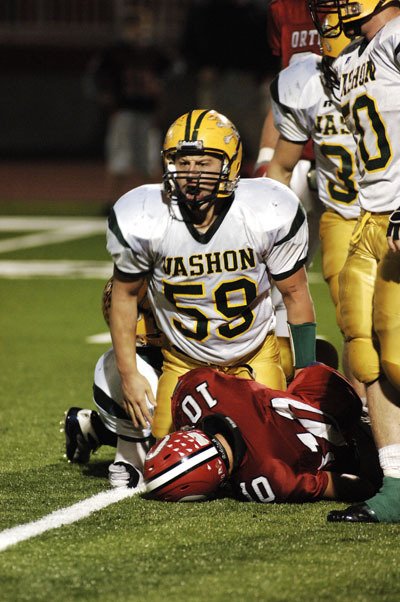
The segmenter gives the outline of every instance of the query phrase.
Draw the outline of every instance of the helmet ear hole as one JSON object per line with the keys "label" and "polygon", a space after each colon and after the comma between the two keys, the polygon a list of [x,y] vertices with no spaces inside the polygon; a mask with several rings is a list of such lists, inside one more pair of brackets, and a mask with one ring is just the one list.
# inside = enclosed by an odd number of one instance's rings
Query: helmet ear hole
{"label": "helmet ear hole", "polygon": [[146,457],[144,467],[144,475],[146,486],[145,497],[162,501],[203,501],[214,496],[217,490],[227,476],[227,468],[221,457],[219,451],[209,436],[202,431],[195,429],[188,431],[178,431],[166,436],[155,444],[149,451]]}

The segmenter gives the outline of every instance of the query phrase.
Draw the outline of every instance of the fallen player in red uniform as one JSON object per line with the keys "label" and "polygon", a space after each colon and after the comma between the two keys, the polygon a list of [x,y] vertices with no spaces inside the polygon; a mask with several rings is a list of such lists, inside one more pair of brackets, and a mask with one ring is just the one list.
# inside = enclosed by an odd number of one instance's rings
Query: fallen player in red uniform
{"label": "fallen player in red uniform", "polygon": [[[285,391],[272,390],[254,381],[238,378],[210,368],[201,368],[191,371],[181,378],[172,398],[172,409],[175,428],[181,429],[160,439],[146,455],[144,476],[147,486],[147,497],[168,501],[204,500],[214,496],[222,485],[229,483],[235,496],[243,500],[262,502],[302,502],[329,499],[356,501],[374,493],[379,487],[381,479],[375,446],[372,439],[360,427],[361,401],[348,381],[335,370],[323,364],[316,364],[303,369]],[[362,444],[361,455],[355,440],[355,436]]]}

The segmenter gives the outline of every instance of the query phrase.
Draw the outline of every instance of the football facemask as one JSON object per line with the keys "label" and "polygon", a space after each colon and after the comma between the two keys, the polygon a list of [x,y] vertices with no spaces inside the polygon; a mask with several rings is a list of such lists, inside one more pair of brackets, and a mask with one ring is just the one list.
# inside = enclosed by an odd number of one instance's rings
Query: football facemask
{"label": "football facemask", "polygon": [[[342,51],[349,43],[349,38],[340,30],[336,14],[327,14],[324,20],[323,29],[325,35],[321,36],[320,40],[322,59],[321,66],[325,83],[331,92],[335,94],[335,90],[339,88],[339,83],[332,66],[334,59],[337,58]],[[337,33],[334,38],[331,33]],[[338,32],[335,31],[335,25],[338,30]]]}
{"label": "football facemask", "polygon": [[[350,36],[360,35],[360,28],[361,24],[375,14],[391,5],[398,5],[398,1],[394,0],[362,0],[358,1],[348,0],[308,0],[309,7],[313,21],[317,29],[321,36],[336,37],[343,31]],[[330,32],[324,30],[324,21],[328,13],[335,14],[337,19],[336,25],[332,24],[332,28]]]}
{"label": "football facemask", "polygon": [[[235,126],[224,116],[213,110],[194,110],[179,117],[171,126],[167,132],[164,142],[162,154],[164,170],[163,182],[165,191],[170,200],[185,203],[194,208],[199,208],[221,199],[230,197],[238,184],[242,158],[242,146],[240,137]],[[219,171],[199,167],[195,170],[189,170],[190,157],[202,158],[200,156],[208,156],[219,160]],[[188,158],[187,167],[181,162],[178,158]],[[185,191],[181,185],[186,182]]]}
{"label": "football facemask", "polygon": [[198,429],[183,431],[178,431],[165,436],[150,449],[146,457],[144,465],[144,477],[146,485],[146,497],[163,501],[177,502],[190,501],[203,501],[211,498],[227,477],[228,471],[226,455],[224,449],[218,440],[210,437]]}

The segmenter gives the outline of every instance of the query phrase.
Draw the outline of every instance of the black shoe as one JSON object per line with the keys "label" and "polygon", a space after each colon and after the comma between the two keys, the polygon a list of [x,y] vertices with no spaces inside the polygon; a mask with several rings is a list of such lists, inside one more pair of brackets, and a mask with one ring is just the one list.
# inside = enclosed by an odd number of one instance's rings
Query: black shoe
{"label": "black shoe", "polygon": [[360,503],[349,507],[342,511],[338,510],[334,510],[330,512],[327,516],[327,522],[347,522],[354,523],[359,522],[378,523],[379,521],[375,513],[368,505],[364,503]]}
{"label": "black shoe", "polygon": [[66,412],[64,423],[66,454],[67,459],[71,462],[84,464],[88,462],[91,454],[97,450],[100,446],[100,442],[93,426],[93,419],[98,417],[96,412],[91,410],[73,407]]}

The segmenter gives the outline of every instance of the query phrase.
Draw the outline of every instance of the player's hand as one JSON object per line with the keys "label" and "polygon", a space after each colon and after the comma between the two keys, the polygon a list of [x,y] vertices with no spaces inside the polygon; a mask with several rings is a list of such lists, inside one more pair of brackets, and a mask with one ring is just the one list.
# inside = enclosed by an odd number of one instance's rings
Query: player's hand
{"label": "player's hand", "polygon": [[388,228],[387,229],[387,238],[389,247],[393,252],[400,251],[400,207],[390,215]]}
{"label": "player's hand", "polygon": [[137,372],[122,379],[122,388],[124,409],[130,417],[135,428],[149,428],[153,420],[152,416],[154,407],[157,405],[149,382],[144,376]]}

